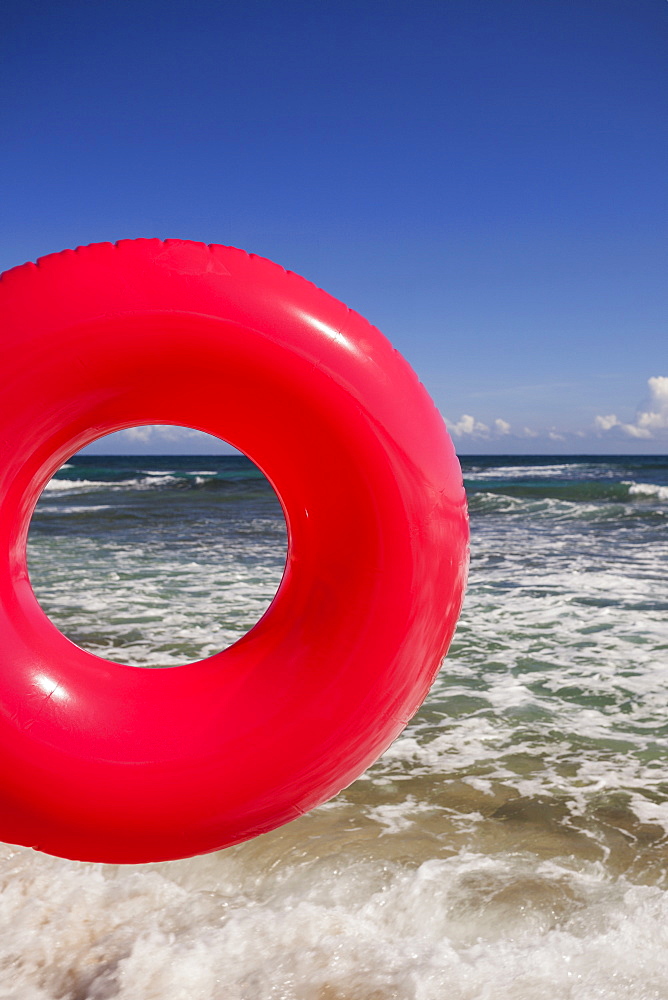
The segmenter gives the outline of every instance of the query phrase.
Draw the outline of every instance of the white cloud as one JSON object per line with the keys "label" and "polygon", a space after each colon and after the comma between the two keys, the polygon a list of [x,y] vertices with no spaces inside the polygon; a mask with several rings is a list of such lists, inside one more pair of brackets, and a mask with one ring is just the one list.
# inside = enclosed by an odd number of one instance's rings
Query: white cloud
{"label": "white cloud", "polygon": [[656,376],[648,379],[648,384],[650,391],[650,403],[651,409],[640,412],[637,416],[637,423],[640,427],[652,430],[668,430],[668,376]]}
{"label": "white cloud", "polygon": [[648,390],[647,399],[638,407],[633,420],[625,420],[613,412],[599,414],[594,418],[593,425],[583,428],[564,427],[559,424],[535,429],[525,425],[516,425],[499,416],[486,422],[468,413],[463,413],[457,421],[445,421],[453,437],[465,449],[479,449],[486,441],[492,449],[500,447],[508,449],[513,441],[517,442],[520,449],[530,447],[538,448],[544,445],[547,449],[566,448],[572,443],[578,451],[587,439],[593,444],[598,439],[606,438],[618,444],[622,440],[653,441],[668,442],[668,375],[650,377],[647,382]]}
{"label": "white cloud", "polygon": [[142,425],[109,434],[98,439],[85,449],[91,453],[100,454],[224,454],[234,453],[234,449],[223,441],[210,435],[192,428],[174,425]]}
{"label": "white cloud", "polygon": [[146,443],[153,442],[157,443],[187,441],[201,436],[201,432],[191,428],[168,425],[147,425],[143,426],[132,427],[118,433],[118,440]]}
{"label": "white cloud", "polygon": [[[495,418],[491,426],[477,419],[473,415],[463,414],[458,421],[452,421],[446,420],[448,430],[456,438],[467,438],[471,440],[494,440],[509,436],[515,438],[537,438],[545,435],[545,431],[537,431],[525,426],[519,431],[513,431],[511,423],[502,418]],[[565,440],[564,436],[553,430],[548,436],[554,440]]]}
{"label": "white cloud", "polygon": [[124,438],[129,441],[135,441],[145,443],[149,441],[155,428],[148,426],[143,426],[141,427],[133,427],[119,433],[119,439]]}
{"label": "white cloud", "polygon": [[474,437],[483,438],[489,437],[490,431],[487,425],[477,420],[471,415],[463,414],[457,422],[448,423],[448,430],[457,437],[466,435]]}
{"label": "white cloud", "polygon": [[642,439],[663,438],[668,430],[668,376],[656,376],[648,378],[649,399],[645,406],[638,409],[634,423],[626,423],[622,421],[614,414],[596,416],[594,423],[596,429],[604,433],[616,430],[631,438]]}
{"label": "white cloud", "polygon": [[600,415],[596,417],[594,423],[598,430],[607,431],[613,427],[619,425],[618,418],[613,414],[604,416]]}
{"label": "white cloud", "polygon": [[594,421],[596,429],[606,432],[616,428],[625,434],[630,437],[647,439],[652,437],[651,432],[645,427],[634,424],[626,424],[620,421],[615,414],[601,416],[597,416]]}

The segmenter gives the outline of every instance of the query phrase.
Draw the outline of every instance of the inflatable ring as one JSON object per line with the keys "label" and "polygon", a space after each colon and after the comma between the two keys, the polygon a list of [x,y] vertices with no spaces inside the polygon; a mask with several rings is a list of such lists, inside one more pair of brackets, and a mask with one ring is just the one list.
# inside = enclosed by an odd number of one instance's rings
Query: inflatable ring
{"label": "inflatable ring", "polygon": [[[139,240],[93,245],[49,256],[5,273],[0,284],[0,641],[0,839],[72,859],[130,863],[174,859],[212,851],[277,827],[326,800],[358,776],[397,736],[429,690],[454,630],[465,583],[468,530],[461,471],[441,417],[411,369],[378,331],[345,306],[296,275],[239,250],[184,241]],[[26,565],[27,532],[35,503],[48,480],[71,455],[101,435],[133,426],[159,423],[194,427],[226,440],[250,457],[265,474],[281,500],[288,528],[288,555],[282,583],[266,615],[235,645],[209,658],[172,669],[149,670],[107,661],[79,648],[62,635],[41,609],[31,588]]]}

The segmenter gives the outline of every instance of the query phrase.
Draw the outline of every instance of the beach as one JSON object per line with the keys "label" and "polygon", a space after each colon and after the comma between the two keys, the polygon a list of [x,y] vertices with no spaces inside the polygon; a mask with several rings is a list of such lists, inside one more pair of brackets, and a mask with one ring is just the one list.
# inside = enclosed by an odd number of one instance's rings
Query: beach
{"label": "beach", "polygon": [[[10,1000],[449,1000],[647,1000],[668,997],[668,720],[668,459],[659,457],[474,457],[461,459],[471,515],[471,578],[460,623],[448,656],[424,706],[382,758],[337,798],[279,830],[216,854],[169,863],[124,867],[63,861],[11,846],[0,847],[0,998]],[[208,656],[238,639],[267,609],[280,581],[286,552],[286,530],[279,502],[259,471],[242,456],[80,456],[70,460],[45,489],[33,519],[28,550],[31,581],[42,607],[69,638],[100,656],[157,670]]]}

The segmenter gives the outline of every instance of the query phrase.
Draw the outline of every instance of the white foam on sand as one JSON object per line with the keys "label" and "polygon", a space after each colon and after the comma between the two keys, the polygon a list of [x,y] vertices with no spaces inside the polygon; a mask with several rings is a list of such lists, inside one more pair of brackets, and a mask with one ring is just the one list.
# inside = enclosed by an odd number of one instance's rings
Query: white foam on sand
{"label": "white foam on sand", "polygon": [[0,898],[0,995],[17,1000],[113,1000],[330,1000],[477,1000],[647,1000],[664,996],[668,978],[668,895],[658,888],[608,879],[599,864],[577,866],[565,860],[542,862],[505,854],[491,856],[465,852],[446,859],[432,859],[415,868],[379,861],[349,861],[345,856],[307,865],[294,864],[258,869],[243,848],[186,862],[122,869],[55,860],[22,849],[2,851],[0,869],[4,890]]}

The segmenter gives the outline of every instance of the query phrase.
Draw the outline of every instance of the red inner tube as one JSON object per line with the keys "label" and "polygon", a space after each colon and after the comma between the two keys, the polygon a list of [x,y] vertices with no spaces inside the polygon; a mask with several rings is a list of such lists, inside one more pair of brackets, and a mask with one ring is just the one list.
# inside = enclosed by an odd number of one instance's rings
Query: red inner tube
{"label": "red inner tube", "polygon": [[[468,526],[461,471],[441,417],[409,366],[378,331],[347,307],[296,275],[236,249],[175,240],[134,240],[67,250],[5,273],[0,282],[0,795],[0,839],[71,858],[119,863],[175,859],[218,849],[274,828],[329,798],[361,773],[393,740],[424,699],[452,636],[462,601],[467,565]],[[171,669],[150,670],[113,663],[77,647],[61,634],[41,609],[30,586],[26,563],[27,530],[36,501],[49,478],[73,453],[102,435],[131,426],[163,423],[192,427],[224,439],[248,455],[268,477],[282,503],[289,532],[286,571],[274,602],[254,628],[232,647],[204,660]]]}

